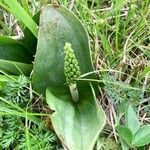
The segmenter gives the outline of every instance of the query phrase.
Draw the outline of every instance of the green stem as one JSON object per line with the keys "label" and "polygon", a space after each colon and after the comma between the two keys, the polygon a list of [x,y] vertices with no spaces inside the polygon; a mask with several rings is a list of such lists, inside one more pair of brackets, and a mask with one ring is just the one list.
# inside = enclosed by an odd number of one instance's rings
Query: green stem
{"label": "green stem", "polygon": [[79,96],[77,86],[76,82],[75,84],[70,84],[69,86],[72,98],[75,103],[77,103],[79,100]]}

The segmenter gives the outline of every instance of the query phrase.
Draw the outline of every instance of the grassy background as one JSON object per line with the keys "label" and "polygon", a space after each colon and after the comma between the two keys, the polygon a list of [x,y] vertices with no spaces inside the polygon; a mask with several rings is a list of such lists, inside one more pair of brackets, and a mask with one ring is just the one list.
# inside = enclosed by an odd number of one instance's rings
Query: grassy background
{"label": "grassy background", "polygon": [[[99,102],[103,107],[107,116],[107,123],[100,138],[106,150],[114,147],[114,149],[119,149],[120,140],[115,130],[115,124],[119,121],[118,117],[124,112],[127,104],[132,103],[142,125],[143,124],[150,124],[150,1],[148,0],[69,0],[59,0],[58,3],[68,8],[77,15],[87,30],[89,35],[93,64],[98,77],[98,82],[100,82],[99,93]],[[13,145],[21,139],[20,149],[25,147],[35,149],[37,145],[31,144],[29,143],[36,143],[40,138],[43,139],[45,143],[40,143],[42,149],[43,145],[47,144],[47,149],[50,145],[54,149],[61,147],[59,142],[53,133],[49,131],[50,133],[46,135],[47,130],[47,126],[51,128],[50,121],[46,114],[49,110],[44,102],[39,101],[40,97],[32,91],[32,87],[28,81],[29,80],[22,77],[10,83],[13,85],[8,84],[5,93],[4,91],[5,98],[10,98],[10,104],[1,99],[1,110],[5,107],[9,113],[1,121],[0,126],[4,127],[5,136],[0,140],[2,147],[13,147]],[[0,34],[8,35],[16,39],[21,38],[23,35],[22,29],[24,28],[24,24],[6,10],[9,10],[8,5],[5,10],[0,7]],[[52,2],[49,0],[21,0],[20,2],[27,13],[31,16],[35,14],[44,4]],[[20,125],[18,116],[26,118],[23,122],[27,121],[27,110],[31,110],[36,114],[30,114],[32,120],[36,122],[34,116],[42,116],[38,118],[42,125],[32,125],[28,126],[27,123]],[[35,102],[28,105],[22,105],[20,101],[25,101],[25,99],[31,99],[31,96]],[[16,111],[14,111],[15,107],[12,100],[15,96],[20,103]],[[98,139],[95,149],[99,149],[100,143]],[[21,98],[19,97],[16,91],[20,91]],[[9,117],[10,112],[14,114],[14,117]],[[143,148],[138,149],[148,149],[148,145]],[[11,93],[13,93],[13,98],[9,95]],[[46,127],[43,129],[43,122]],[[19,107],[24,107],[21,111]],[[4,115],[1,111],[0,114],[0,115]],[[10,130],[13,125],[14,129]],[[29,142],[29,138],[33,140]],[[18,131],[17,133],[12,131]],[[18,128],[18,123],[20,127]],[[34,127],[36,131],[33,130]]]}

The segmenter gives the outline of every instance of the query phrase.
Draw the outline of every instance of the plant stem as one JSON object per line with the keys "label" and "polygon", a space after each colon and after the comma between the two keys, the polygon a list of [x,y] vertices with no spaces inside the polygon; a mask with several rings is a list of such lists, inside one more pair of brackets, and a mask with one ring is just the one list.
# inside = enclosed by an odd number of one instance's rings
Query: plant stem
{"label": "plant stem", "polygon": [[69,86],[72,98],[75,103],[77,103],[79,100],[79,96],[77,86],[76,82],[75,84],[70,84]]}

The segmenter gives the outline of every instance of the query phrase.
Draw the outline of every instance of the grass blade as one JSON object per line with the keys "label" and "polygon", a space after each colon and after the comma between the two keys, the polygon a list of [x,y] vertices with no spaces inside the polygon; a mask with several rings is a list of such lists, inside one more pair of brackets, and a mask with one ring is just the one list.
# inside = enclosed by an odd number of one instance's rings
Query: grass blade
{"label": "grass blade", "polygon": [[30,16],[22,7],[16,0],[10,0],[12,1],[8,0],[4,0],[6,4],[10,7],[11,11],[15,17],[16,17],[22,21],[32,32],[35,36],[36,38],[38,34],[38,29],[37,25]]}

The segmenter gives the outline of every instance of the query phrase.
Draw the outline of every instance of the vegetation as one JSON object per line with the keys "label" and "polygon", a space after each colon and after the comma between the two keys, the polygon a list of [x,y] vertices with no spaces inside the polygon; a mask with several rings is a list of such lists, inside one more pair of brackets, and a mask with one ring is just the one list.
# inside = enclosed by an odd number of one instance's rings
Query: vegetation
{"label": "vegetation", "polygon": [[50,0],[0,0],[0,104],[0,150],[38,150],[57,150],[61,149],[80,150],[148,150],[150,142],[150,4],[149,0],[70,0],[59,0],[54,2]]}

